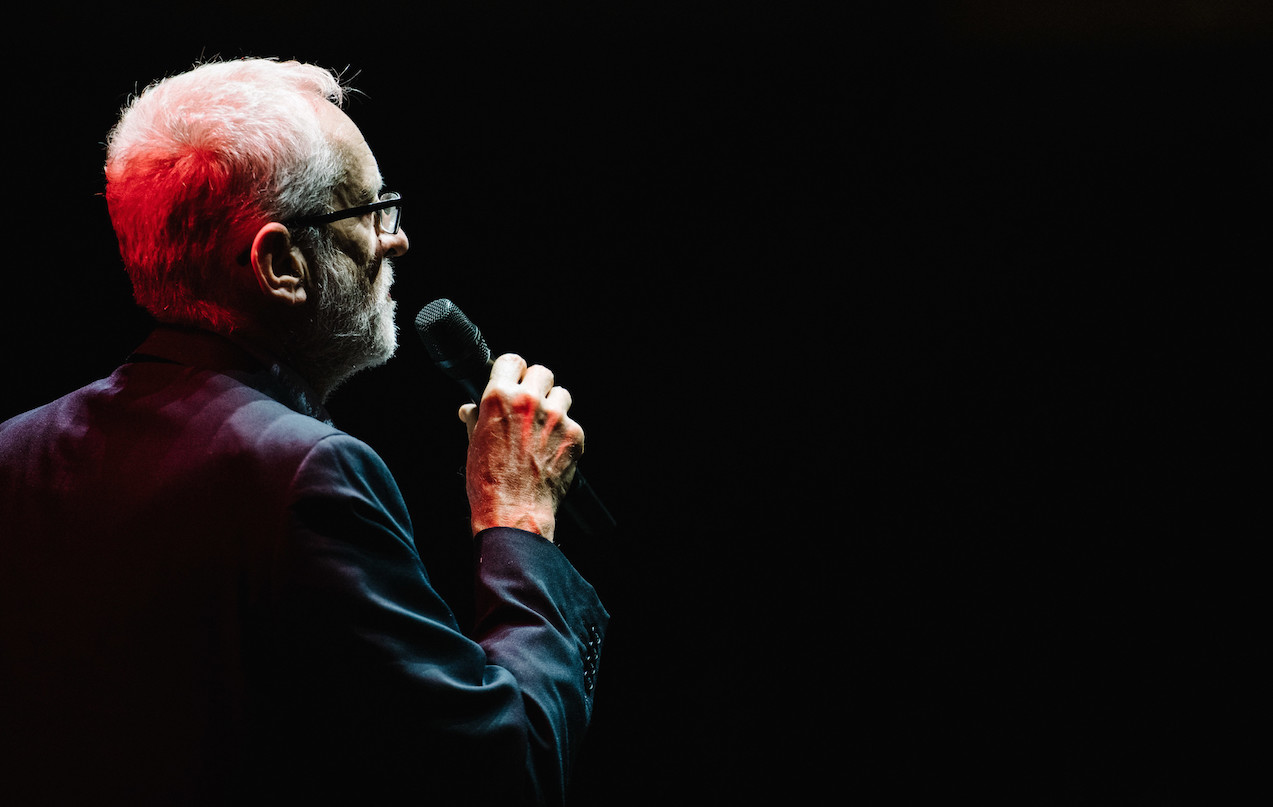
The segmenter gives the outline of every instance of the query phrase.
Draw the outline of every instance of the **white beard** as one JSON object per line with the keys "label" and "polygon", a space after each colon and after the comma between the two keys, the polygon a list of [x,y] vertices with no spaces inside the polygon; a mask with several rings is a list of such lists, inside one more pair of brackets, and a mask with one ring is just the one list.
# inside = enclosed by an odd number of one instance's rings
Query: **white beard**
{"label": "white beard", "polygon": [[303,369],[313,386],[326,397],[338,386],[359,371],[384,364],[396,352],[398,332],[395,316],[397,303],[388,295],[393,279],[393,267],[390,258],[383,258],[372,282],[367,267],[359,267],[346,255],[337,251],[319,250],[313,285],[317,304],[306,334],[298,340],[293,353],[306,365]]}

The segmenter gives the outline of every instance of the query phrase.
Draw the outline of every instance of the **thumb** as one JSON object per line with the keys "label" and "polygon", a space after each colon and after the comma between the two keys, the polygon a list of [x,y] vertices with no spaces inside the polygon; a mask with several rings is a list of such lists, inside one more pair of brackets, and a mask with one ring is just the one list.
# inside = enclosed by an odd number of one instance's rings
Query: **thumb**
{"label": "thumb", "polygon": [[472,403],[465,403],[459,409],[457,413],[460,420],[465,423],[468,436],[471,440],[477,421],[477,415],[478,409],[476,405]]}

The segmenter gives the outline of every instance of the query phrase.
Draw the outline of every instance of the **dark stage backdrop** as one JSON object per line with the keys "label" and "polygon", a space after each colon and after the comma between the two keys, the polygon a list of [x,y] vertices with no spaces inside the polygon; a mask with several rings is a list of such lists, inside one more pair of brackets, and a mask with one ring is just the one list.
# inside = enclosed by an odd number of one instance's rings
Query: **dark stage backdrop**
{"label": "dark stage backdrop", "polygon": [[[577,804],[720,804],[844,793],[853,804],[916,803],[956,796],[1012,804],[1189,804],[1254,763],[1254,754],[1218,726],[1245,726],[1246,610],[1252,599],[1234,550],[1253,537],[1233,523],[1227,448],[1248,417],[1242,278],[1268,264],[1251,235],[1267,225],[1267,97],[1254,79],[1268,63],[1270,20],[1240,3],[1069,3],[1065,14],[970,0],[883,12],[891,4],[671,3],[182,4],[157,14],[17,20],[5,127],[10,178],[4,331],[8,356],[0,418],[106,375],[148,330],[130,297],[101,197],[102,141],[129,92],[202,58],[276,55],[345,68],[362,93],[349,104],[405,209],[411,252],[398,263],[400,356],[342,388],[329,403],[338,425],[373,444],[395,471],[413,509],[422,551],[463,613],[465,522],[459,394],[430,367],[410,328],[416,310],[445,295],[469,312],[497,351],[513,350],[555,369],[588,433],[587,475],[622,524],[618,534],[593,543],[563,528],[566,550],[596,583],[614,615],[593,733],[578,770]],[[1215,555],[1231,558],[1216,600]]]}

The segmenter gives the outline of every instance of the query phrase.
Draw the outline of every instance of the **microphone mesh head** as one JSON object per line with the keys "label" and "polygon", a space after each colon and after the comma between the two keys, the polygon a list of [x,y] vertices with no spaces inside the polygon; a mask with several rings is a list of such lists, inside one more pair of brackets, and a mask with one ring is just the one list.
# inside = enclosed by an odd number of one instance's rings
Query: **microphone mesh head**
{"label": "microphone mesh head", "polygon": [[448,299],[442,298],[431,302],[417,314],[415,322],[417,333],[433,361],[446,372],[454,376],[456,372],[467,372],[474,366],[484,366],[490,358],[490,351],[478,329],[457,306]]}

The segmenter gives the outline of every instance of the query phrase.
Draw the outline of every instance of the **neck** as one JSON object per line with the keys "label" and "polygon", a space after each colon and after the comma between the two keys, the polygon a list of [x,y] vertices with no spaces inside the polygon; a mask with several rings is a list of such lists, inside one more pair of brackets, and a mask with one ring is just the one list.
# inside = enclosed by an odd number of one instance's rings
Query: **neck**
{"label": "neck", "polygon": [[290,324],[282,323],[275,327],[265,327],[257,323],[236,328],[228,337],[258,357],[267,357],[273,362],[285,364],[311,387],[321,402],[325,403],[333,392],[352,376],[374,363],[361,358],[365,351],[365,338],[358,335],[322,333],[311,319]]}

